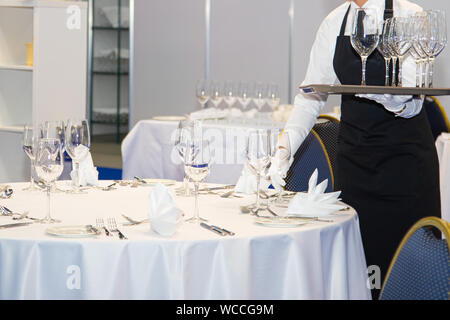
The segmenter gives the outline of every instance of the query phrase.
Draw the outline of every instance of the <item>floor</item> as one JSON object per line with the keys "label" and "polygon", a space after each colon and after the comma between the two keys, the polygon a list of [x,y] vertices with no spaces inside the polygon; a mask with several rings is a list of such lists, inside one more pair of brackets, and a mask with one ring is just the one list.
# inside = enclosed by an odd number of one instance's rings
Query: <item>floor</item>
{"label": "floor", "polygon": [[94,166],[98,167],[117,168],[121,169],[122,167],[121,147],[121,143],[117,143],[115,135],[97,135],[92,138],[91,147],[91,152],[94,162]]}

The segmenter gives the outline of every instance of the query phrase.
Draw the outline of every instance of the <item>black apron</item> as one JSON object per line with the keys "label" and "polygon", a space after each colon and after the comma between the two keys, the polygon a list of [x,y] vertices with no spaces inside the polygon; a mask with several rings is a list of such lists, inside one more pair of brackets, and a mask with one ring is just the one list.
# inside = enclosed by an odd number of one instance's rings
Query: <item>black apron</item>
{"label": "black apron", "polygon": [[[358,213],[362,238],[366,257],[367,265],[376,265],[380,267],[383,280],[397,247],[410,227],[421,218],[427,216],[440,216],[440,200],[438,160],[433,137],[424,108],[416,117],[408,119],[397,117],[379,104],[371,100],[358,98],[353,95],[342,95],[341,120],[338,141],[337,168],[335,184],[337,190],[342,190],[342,200],[354,207]],[[342,85],[361,85],[361,58],[352,47],[350,37],[344,35],[350,6],[344,18],[336,45],[334,60],[334,70]],[[367,62],[367,85],[384,86],[385,76],[384,59],[376,49]],[[387,12],[392,9],[392,1],[386,1]]]}

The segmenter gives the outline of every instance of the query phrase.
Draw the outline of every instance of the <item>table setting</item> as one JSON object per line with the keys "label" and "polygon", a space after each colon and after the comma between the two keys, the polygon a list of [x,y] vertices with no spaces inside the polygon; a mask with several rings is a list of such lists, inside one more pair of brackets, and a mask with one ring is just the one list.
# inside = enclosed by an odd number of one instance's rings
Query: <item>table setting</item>
{"label": "table setting", "polygon": [[[213,184],[205,182],[213,163],[208,140],[199,122],[182,127],[178,149],[187,179],[183,181],[164,179],[149,179],[136,176],[131,179],[104,181],[97,180],[89,153],[88,130],[81,121],[75,126],[61,126],[66,130],[65,139],[40,137],[34,144],[33,161],[37,175],[36,190],[25,189],[26,183],[9,183],[6,187],[13,192],[9,197],[0,199],[0,282],[0,298],[5,299],[285,299],[370,299],[370,293],[365,284],[366,268],[356,211],[339,201],[339,193],[324,194],[327,181],[318,183],[316,172],[311,178],[309,196],[269,189],[269,172],[276,136],[265,130],[255,130],[249,133],[246,145],[246,165],[249,171],[241,180],[247,187],[241,190],[237,184]],[[57,180],[61,170],[63,144],[69,149],[76,142],[82,147],[70,152],[78,162],[71,180]],[[66,287],[68,268],[79,267],[82,273],[80,290],[70,290]],[[72,134],[78,129],[77,140]]]}

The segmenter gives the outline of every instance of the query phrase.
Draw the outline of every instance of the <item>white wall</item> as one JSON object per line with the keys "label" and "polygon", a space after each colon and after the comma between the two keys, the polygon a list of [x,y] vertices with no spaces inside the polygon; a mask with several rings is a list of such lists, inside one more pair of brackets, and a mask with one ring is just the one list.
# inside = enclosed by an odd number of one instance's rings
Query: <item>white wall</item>
{"label": "white wall", "polygon": [[[309,59],[309,53],[319,25],[329,12],[341,4],[344,0],[292,0],[294,7],[292,61],[291,65],[289,59],[289,48],[290,24],[289,11],[291,0],[211,0],[210,36],[210,76],[212,80],[248,80],[277,82],[282,88],[282,103],[292,101],[305,74]],[[170,115],[187,113],[196,109],[195,90],[196,81],[205,76],[206,44],[205,4],[209,0],[135,0],[135,22],[133,87],[132,126],[138,121],[158,115]],[[436,86],[450,86],[450,76],[445,71],[445,66],[450,64],[450,54],[447,49],[437,61],[436,76]],[[444,9],[450,14],[450,0],[417,0],[416,2],[426,8]],[[333,106],[340,104],[340,96],[331,96],[324,111],[331,110]],[[440,98],[450,114],[450,98]],[[291,88],[291,98],[288,94],[290,82]],[[288,81],[290,70],[293,78]]]}

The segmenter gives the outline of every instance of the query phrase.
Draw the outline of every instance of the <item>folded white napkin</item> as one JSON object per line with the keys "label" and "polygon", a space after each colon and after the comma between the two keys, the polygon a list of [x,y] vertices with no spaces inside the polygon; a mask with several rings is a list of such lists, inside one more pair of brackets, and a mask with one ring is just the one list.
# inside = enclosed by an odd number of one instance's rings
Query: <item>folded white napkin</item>
{"label": "folded white napkin", "polygon": [[[247,164],[245,164],[240,177],[234,189],[236,193],[251,194],[256,193],[257,189],[257,178],[255,174],[251,171]],[[261,176],[260,186],[260,190],[267,190],[270,185],[270,181],[265,179]]]}
{"label": "folded white napkin", "polygon": [[216,108],[204,108],[204,109],[190,113],[189,118],[192,120],[198,120],[215,119],[224,118],[228,115],[228,111],[227,110],[223,110]]}
{"label": "folded white napkin", "polygon": [[[89,185],[98,186],[98,172],[96,168],[93,163],[92,156],[87,147],[80,145],[75,150],[75,154],[80,155],[87,153],[87,154],[81,162],[80,161],[79,170],[73,169],[70,174],[73,184],[77,184],[76,183],[78,175],[80,186],[85,186]],[[72,163],[72,169],[74,166]]]}
{"label": "folded white napkin", "polygon": [[178,225],[182,220],[182,211],[177,207],[175,202],[167,187],[161,183],[157,183],[150,194],[149,199],[150,201],[149,218],[151,229],[162,236],[172,236],[175,232]]}
{"label": "folded white napkin", "polygon": [[319,217],[328,215],[346,207],[343,205],[337,204],[341,192],[340,191],[328,193],[324,193],[327,187],[328,179],[325,180],[317,185],[318,173],[317,168],[311,176],[309,181],[308,192],[306,193],[298,193],[291,201],[287,210],[283,215],[296,216],[310,216]]}
{"label": "folded white napkin", "polygon": [[255,117],[258,112],[259,111],[255,108],[249,110],[245,112],[244,111],[244,116],[249,119],[251,119]]}
{"label": "folded white napkin", "polygon": [[292,105],[280,105],[278,106],[277,106],[272,114],[272,117],[275,121],[280,122],[287,122],[287,121],[289,118],[294,106]]}

